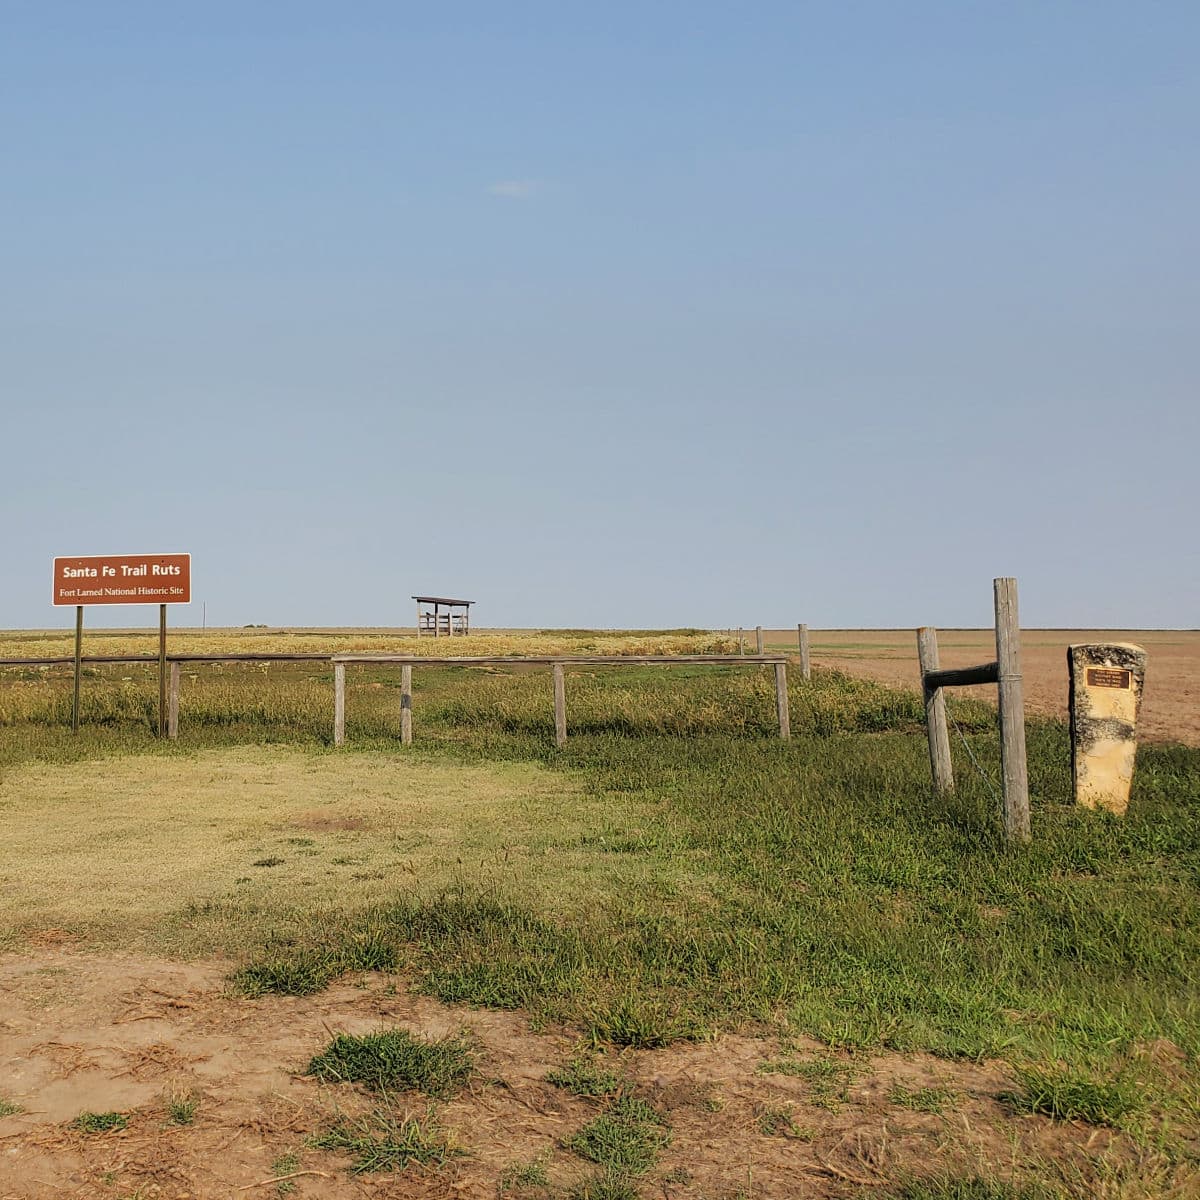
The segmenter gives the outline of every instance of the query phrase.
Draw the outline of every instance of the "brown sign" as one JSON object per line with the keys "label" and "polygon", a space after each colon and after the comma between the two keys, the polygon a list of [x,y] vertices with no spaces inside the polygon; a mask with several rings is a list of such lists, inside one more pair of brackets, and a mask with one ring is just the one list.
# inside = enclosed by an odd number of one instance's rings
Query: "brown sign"
{"label": "brown sign", "polygon": [[187,603],[191,601],[190,554],[150,555],[98,556],[54,559],[53,578],[53,604],[73,606],[98,604]]}
{"label": "brown sign", "polygon": [[1131,685],[1131,673],[1128,669],[1086,668],[1086,682],[1088,686],[1110,688],[1129,689]]}

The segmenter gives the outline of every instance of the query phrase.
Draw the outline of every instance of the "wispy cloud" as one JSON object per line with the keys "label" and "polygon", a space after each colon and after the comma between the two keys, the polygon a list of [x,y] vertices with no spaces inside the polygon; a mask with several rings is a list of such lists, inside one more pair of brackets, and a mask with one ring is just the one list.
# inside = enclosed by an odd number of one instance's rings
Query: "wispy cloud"
{"label": "wispy cloud", "polygon": [[496,182],[489,185],[486,190],[489,195],[511,199],[529,199],[541,189],[541,181],[528,179],[522,180],[505,180]]}

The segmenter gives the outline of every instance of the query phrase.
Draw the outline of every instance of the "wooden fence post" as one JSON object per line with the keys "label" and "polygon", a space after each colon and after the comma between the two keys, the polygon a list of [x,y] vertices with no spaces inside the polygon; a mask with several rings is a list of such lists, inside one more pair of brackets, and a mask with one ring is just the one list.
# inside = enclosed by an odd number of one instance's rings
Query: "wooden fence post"
{"label": "wooden fence post", "polygon": [[745,639],[743,627],[738,627],[739,654],[744,655],[745,653]]}
{"label": "wooden fence post", "polygon": [[764,651],[763,630],[763,626],[759,625],[756,628],[756,652],[758,655],[762,655]]}
{"label": "wooden fence post", "polygon": [[412,741],[412,665],[403,663],[401,673],[401,694],[400,705],[401,727],[401,739],[403,745],[410,745]]}
{"label": "wooden fence post", "polygon": [[553,663],[554,704],[556,741],[559,748],[566,744],[567,737],[566,702],[564,667],[562,663]]}
{"label": "wooden fence post", "polygon": [[786,665],[782,663],[776,663],[774,668],[777,709],[780,739],[788,740],[791,734],[786,675]]}
{"label": "wooden fence post", "polygon": [[944,689],[940,687],[929,687],[925,680],[927,674],[940,668],[936,629],[922,626],[917,632],[918,652],[922,681],[931,769],[935,788],[937,792],[950,792],[955,789],[947,722]]}
{"label": "wooden fence post", "polygon": [[811,665],[809,639],[809,633],[807,624],[798,624],[798,635],[802,678],[807,680],[811,678]]}
{"label": "wooden fence post", "polygon": [[179,662],[170,663],[169,681],[168,716],[168,738],[174,740],[178,738],[178,730],[181,668]]}
{"label": "wooden fence post", "polygon": [[340,662],[334,662],[335,701],[334,722],[334,746],[343,746],[345,739],[345,664]]}
{"label": "wooden fence post", "polygon": [[995,612],[1002,776],[1005,832],[1010,841],[1027,842],[1031,837],[1023,697],[1023,683],[1020,665],[1020,638],[1016,579],[1007,577],[994,580]]}

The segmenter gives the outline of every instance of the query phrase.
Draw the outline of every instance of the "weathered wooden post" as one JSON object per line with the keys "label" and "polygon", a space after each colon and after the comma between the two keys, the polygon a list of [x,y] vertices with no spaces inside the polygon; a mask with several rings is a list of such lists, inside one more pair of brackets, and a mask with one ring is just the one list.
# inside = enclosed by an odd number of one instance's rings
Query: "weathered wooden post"
{"label": "weathered wooden post", "polygon": [[803,623],[798,625],[798,634],[801,670],[802,678],[806,680],[811,679],[811,666],[808,625]]}
{"label": "weathered wooden post", "polygon": [[790,739],[791,731],[786,676],[786,664],[781,662],[775,664],[774,670],[778,721],[780,738],[784,740]]}
{"label": "weathered wooden post", "polygon": [[175,741],[178,737],[179,708],[181,671],[179,662],[171,662],[169,676],[168,723],[168,738]]}
{"label": "weathered wooden post", "polygon": [[994,580],[997,669],[1005,832],[1010,841],[1027,842],[1031,837],[1023,697],[1023,683],[1020,664],[1020,640],[1016,578],[1005,577]]}
{"label": "weathered wooden post", "polygon": [[167,606],[164,602],[160,607],[159,636],[159,655],[158,659],[159,681],[158,736],[162,738],[167,736],[169,724],[167,710],[168,691],[167,648]]}
{"label": "weathered wooden post", "polygon": [[760,624],[756,628],[756,652],[758,655],[762,655],[764,651],[763,628]]}
{"label": "weathered wooden post", "polygon": [[922,627],[917,632],[918,652],[922,681],[931,769],[936,791],[941,793],[954,791],[954,780],[948,731],[945,698],[942,686],[929,686],[926,676],[939,669],[939,656],[936,630],[930,627]]}
{"label": "weathered wooden post", "polygon": [[345,664],[341,662],[334,662],[334,671],[335,702],[334,709],[334,746],[343,746],[345,739]]}
{"label": "weathered wooden post", "polygon": [[745,654],[745,641],[744,630],[742,627],[738,627],[739,652],[740,656]]}
{"label": "weathered wooden post", "polygon": [[72,732],[77,735],[80,727],[80,701],[82,653],[83,614],[84,610],[83,605],[76,605],[76,613],[73,696],[72,711]]}
{"label": "weathered wooden post", "polygon": [[401,696],[400,705],[401,727],[401,739],[403,745],[410,745],[412,741],[412,665],[403,663],[401,673]]}
{"label": "weathered wooden post", "polygon": [[553,667],[554,701],[556,742],[559,747],[565,746],[567,739],[566,701],[564,667],[561,662],[555,662]]}

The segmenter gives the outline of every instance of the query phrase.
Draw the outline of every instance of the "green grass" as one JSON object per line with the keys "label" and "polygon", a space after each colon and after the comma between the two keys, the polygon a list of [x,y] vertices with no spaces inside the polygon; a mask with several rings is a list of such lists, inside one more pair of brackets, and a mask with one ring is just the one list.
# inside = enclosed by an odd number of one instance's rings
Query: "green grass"
{"label": "green grass", "polygon": [[801,1127],[796,1124],[792,1107],[788,1105],[761,1105],[756,1108],[756,1125],[760,1133],[765,1136],[782,1137],[792,1137],[809,1141],[813,1135],[812,1131]]}
{"label": "green grass", "polygon": [[74,1127],[85,1133],[96,1134],[125,1129],[128,1125],[129,1119],[126,1114],[114,1111],[99,1113],[84,1111],[72,1123]]}
{"label": "green grass", "polygon": [[601,1065],[591,1055],[577,1055],[562,1067],[553,1069],[545,1075],[547,1081],[577,1096],[585,1098],[598,1098],[614,1094],[628,1084],[625,1078],[619,1073]]}
{"label": "green grass", "polygon": [[360,1036],[339,1034],[322,1053],[312,1058],[306,1073],[328,1081],[360,1083],[377,1092],[414,1090],[436,1097],[446,1097],[460,1089],[475,1070],[475,1055],[469,1042],[464,1037],[449,1037],[433,1040],[422,1039],[401,1028]]}
{"label": "green grass", "polygon": [[619,1179],[644,1173],[655,1163],[660,1152],[671,1141],[664,1118],[648,1103],[631,1095],[622,1095],[613,1099],[601,1113],[565,1142],[566,1146],[585,1159],[602,1167],[609,1177]]}
{"label": "green grass", "polygon": [[194,1122],[199,1106],[199,1098],[189,1091],[170,1094],[166,1099],[165,1105],[168,1119],[173,1124],[183,1126],[190,1125]]}
{"label": "green grass", "polygon": [[568,1200],[640,1200],[640,1194],[635,1185],[627,1176],[617,1173],[604,1172],[596,1176],[583,1180],[568,1193]]}
{"label": "green grass", "polygon": [[24,1111],[23,1106],[0,1095],[0,1118],[6,1117],[18,1114]]}
{"label": "green grass", "polygon": [[1119,1126],[1130,1117],[1140,1113],[1144,1106],[1143,1090],[1136,1081],[1128,1077],[1098,1078],[1091,1074],[1060,1068],[1027,1065],[1014,1068],[1020,1085],[1017,1090],[1004,1093],[1001,1098],[1017,1112],[1041,1114],[1059,1120],[1079,1120],[1095,1125]]}
{"label": "green grass", "polygon": [[[277,1157],[273,1162],[271,1168],[272,1177],[289,1175],[299,1170],[301,1165],[301,1158],[294,1152],[289,1152]],[[281,1179],[275,1186],[276,1195],[283,1196],[290,1195],[296,1191],[296,1184],[294,1180],[288,1179]]]}
{"label": "green grass", "polygon": [[930,1180],[909,1182],[897,1190],[892,1190],[876,1195],[876,1200],[1054,1200],[1062,1194],[1058,1191],[1039,1184],[1015,1184],[977,1176],[957,1177],[942,1176]]}
{"label": "green grass", "polygon": [[[180,743],[165,746],[150,736],[154,681],[90,680],[91,723],[78,738],[38,723],[31,699],[10,700],[0,752],[0,779],[19,769],[95,775],[91,761],[205,765],[219,751],[246,757],[265,740],[287,744],[333,797],[342,770],[358,795],[387,787],[386,776],[440,772],[438,788],[458,773],[528,764],[527,775],[496,776],[519,799],[548,777],[563,785],[515,821],[504,807],[477,847],[474,816],[463,816],[434,871],[401,869],[412,844],[371,862],[390,880],[361,905],[347,875],[337,902],[304,903],[304,891],[275,894],[304,865],[374,853],[394,836],[389,827],[337,848],[316,835],[321,857],[302,858],[278,840],[249,845],[227,879],[139,926],[182,944],[244,955],[237,983],[249,993],[317,991],[345,970],[402,966],[417,988],[450,1002],[524,1010],[540,1021],[565,1020],[592,1043],[653,1047],[743,1027],[816,1037],[835,1049],[926,1051],[943,1057],[1060,1064],[1068,1072],[1112,1079],[1163,1038],[1184,1052],[1177,1071],[1159,1081],[1179,1102],[1200,1084],[1200,921],[1200,750],[1142,745],[1128,817],[1081,811],[1072,805],[1067,730],[1052,721],[1027,723],[1034,840],[1024,848],[1006,845],[993,794],[955,739],[958,792],[932,797],[919,696],[824,671],[789,683],[794,738],[776,738],[770,673],[750,668],[633,668],[568,675],[568,745],[555,747],[548,673],[418,669],[414,707],[415,747],[398,753],[397,671],[349,669],[348,747],[329,751],[329,673],[225,671],[187,683]],[[982,770],[999,778],[995,712],[978,703],[950,703]],[[1088,1103],[1061,1091],[1036,1111],[1075,1111]],[[30,694],[67,696],[63,681],[32,680]],[[247,872],[250,861],[276,851],[287,863]],[[841,1084],[829,1080],[825,1098],[840,1104]],[[449,809],[427,828],[446,828]],[[1108,1115],[1112,1097],[1091,1109]]]}
{"label": "green grass", "polygon": [[758,1072],[764,1074],[783,1074],[803,1078],[808,1085],[808,1094],[811,1104],[837,1112],[849,1099],[849,1086],[859,1072],[853,1064],[839,1058],[830,1056],[801,1060],[786,1058],[768,1061],[759,1065]]}
{"label": "green grass", "polygon": [[449,1143],[437,1123],[430,1116],[423,1124],[413,1117],[397,1115],[384,1109],[377,1109],[368,1115],[355,1119],[345,1118],[311,1140],[313,1148],[341,1151],[353,1157],[351,1170],[354,1174],[403,1170],[411,1164],[441,1165],[460,1152]]}
{"label": "green grass", "polygon": [[550,1188],[551,1183],[547,1169],[545,1155],[528,1162],[508,1164],[501,1172],[497,1192],[501,1196],[514,1192],[527,1192],[531,1189],[545,1191]]}
{"label": "green grass", "polygon": [[941,1114],[954,1100],[957,1094],[953,1089],[929,1086],[911,1089],[900,1083],[894,1083],[888,1097],[891,1104],[914,1111],[931,1114]]}

